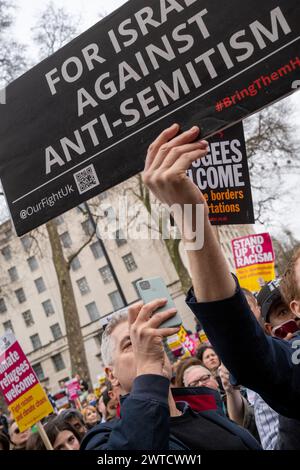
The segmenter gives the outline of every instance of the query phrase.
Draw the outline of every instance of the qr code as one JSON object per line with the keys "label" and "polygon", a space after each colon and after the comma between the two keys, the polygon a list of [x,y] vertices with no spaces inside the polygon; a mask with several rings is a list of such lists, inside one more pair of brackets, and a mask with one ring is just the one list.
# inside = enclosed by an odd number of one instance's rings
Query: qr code
{"label": "qr code", "polygon": [[89,165],[89,166],[85,168],[74,174],[74,178],[80,195],[98,186],[100,183],[94,167],[93,165]]}

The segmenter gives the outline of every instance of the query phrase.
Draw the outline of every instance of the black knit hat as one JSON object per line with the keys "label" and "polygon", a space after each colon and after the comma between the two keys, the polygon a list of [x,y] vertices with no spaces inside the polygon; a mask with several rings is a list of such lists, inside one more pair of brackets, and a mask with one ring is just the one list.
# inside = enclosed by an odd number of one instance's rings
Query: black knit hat
{"label": "black knit hat", "polygon": [[260,306],[263,319],[268,322],[269,320],[269,314],[271,310],[275,303],[283,299],[282,298],[281,293],[279,288],[280,280],[275,280],[269,282],[262,288],[258,294],[257,299],[258,305]]}

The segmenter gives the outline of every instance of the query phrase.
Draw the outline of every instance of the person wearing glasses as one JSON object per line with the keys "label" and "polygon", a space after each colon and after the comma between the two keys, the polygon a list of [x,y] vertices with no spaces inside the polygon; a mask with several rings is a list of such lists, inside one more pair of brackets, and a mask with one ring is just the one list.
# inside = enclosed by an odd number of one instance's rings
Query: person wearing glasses
{"label": "person wearing glasses", "polygon": [[210,370],[200,365],[195,365],[190,367],[185,370],[183,378],[185,388],[186,387],[205,387],[218,391],[223,403],[223,408],[224,412],[229,418],[240,426],[248,430],[258,441],[260,440],[255,421],[253,408],[242,394],[239,387],[235,387],[230,384],[229,373],[223,364],[219,368],[220,376],[220,380],[222,380],[223,390],[225,390],[225,395],[221,395],[219,384],[218,382]]}
{"label": "person wearing glasses", "polygon": [[200,365],[194,365],[185,370],[183,378],[184,386],[187,387],[206,387],[211,388],[215,390],[219,389],[218,383],[209,370],[204,367]]}

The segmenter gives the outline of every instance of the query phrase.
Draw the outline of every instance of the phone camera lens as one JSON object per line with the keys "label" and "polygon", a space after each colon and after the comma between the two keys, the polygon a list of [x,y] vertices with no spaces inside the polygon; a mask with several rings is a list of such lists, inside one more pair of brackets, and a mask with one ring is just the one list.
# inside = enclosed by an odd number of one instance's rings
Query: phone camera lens
{"label": "phone camera lens", "polygon": [[149,281],[144,281],[139,285],[141,285],[141,289],[144,290],[148,290],[150,289],[150,285]]}

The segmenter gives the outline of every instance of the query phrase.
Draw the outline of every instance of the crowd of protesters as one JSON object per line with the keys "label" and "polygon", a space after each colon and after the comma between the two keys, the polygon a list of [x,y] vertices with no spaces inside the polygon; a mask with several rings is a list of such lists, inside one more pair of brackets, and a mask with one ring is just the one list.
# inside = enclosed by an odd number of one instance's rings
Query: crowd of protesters
{"label": "crowd of protesters", "polygon": [[[256,294],[241,288],[231,273],[209,222],[207,208],[204,223],[204,248],[187,251],[194,286],[187,295],[187,303],[207,335],[210,343],[200,346],[194,357],[180,359],[171,363],[164,349],[164,339],[178,332],[178,328],[159,328],[162,323],[175,315],[174,309],[153,315],[154,311],[166,304],[166,299],[158,299],[146,305],[139,303],[114,314],[103,334],[101,352],[107,379],[101,390],[100,398],[93,394],[87,395],[86,405],[79,409],[71,408],[56,413],[44,420],[44,428],[54,450],[256,450],[300,450],[300,250],[295,252],[281,281],[268,283]],[[157,198],[167,205],[203,204],[206,209],[206,201],[199,189],[185,175],[192,162],[207,154],[207,142],[196,140],[200,131],[197,127],[178,135],[179,127],[174,125],[162,133],[149,149],[143,179]],[[45,446],[39,434],[32,431],[20,432],[14,420],[10,422],[0,410],[0,450],[43,450]],[[79,378],[83,391],[88,392],[86,384]],[[183,240],[189,237],[183,232]]]}

